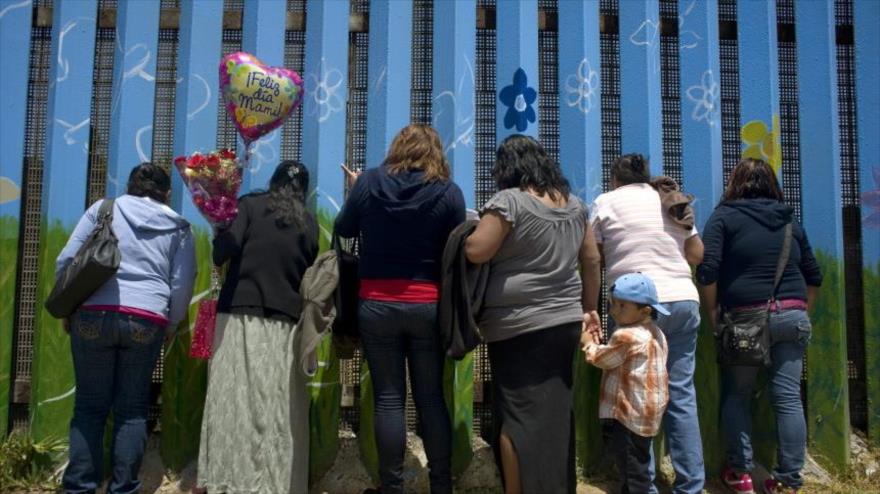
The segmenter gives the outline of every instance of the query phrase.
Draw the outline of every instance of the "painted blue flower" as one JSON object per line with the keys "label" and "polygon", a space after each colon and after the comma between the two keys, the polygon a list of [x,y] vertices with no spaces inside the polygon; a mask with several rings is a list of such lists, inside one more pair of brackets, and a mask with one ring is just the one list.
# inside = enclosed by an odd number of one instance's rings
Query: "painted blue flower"
{"label": "painted blue flower", "polygon": [[518,132],[525,131],[529,124],[536,122],[536,113],[532,105],[537,100],[537,91],[533,88],[528,86],[527,76],[525,72],[522,68],[518,68],[514,74],[512,85],[504,87],[499,94],[499,99],[508,109],[504,118],[504,127],[508,129],[515,127]]}

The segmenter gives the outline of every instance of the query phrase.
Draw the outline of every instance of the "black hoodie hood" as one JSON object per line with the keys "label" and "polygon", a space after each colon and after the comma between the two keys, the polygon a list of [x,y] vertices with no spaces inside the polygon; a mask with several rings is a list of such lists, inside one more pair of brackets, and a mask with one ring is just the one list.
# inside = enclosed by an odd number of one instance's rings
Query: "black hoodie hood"
{"label": "black hoodie hood", "polygon": [[793,209],[788,205],[772,199],[741,199],[739,200],[727,201],[718,206],[721,208],[727,208],[743,213],[769,229],[776,230],[781,228],[792,221]]}
{"label": "black hoodie hood", "polygon": [[435,181],[427,182],[423,180],[424,172],[420,170],[413,170],[395,174],[389,174],[385,165],[366,172],[369,179],[369,192],[371,196],[386,211],[405,218],[429,212],[447,192],[450,186],[450,181]]}

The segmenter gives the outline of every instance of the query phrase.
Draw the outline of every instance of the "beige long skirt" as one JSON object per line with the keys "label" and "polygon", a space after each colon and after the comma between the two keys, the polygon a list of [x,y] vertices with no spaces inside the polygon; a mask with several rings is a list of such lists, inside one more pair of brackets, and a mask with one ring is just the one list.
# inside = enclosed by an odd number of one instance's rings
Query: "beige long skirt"
{"label": "beige long skirt", "polygon": [[295,339],[299,337],[299,332],[294,324],[253,316],[218,313],[214,342],[214,355],[208,365],[208,385],[201,432],[197,484],[208,489],[208,493],[306,493],[308,489],[308,454],[309,450],[308,409],[309,405],[305,377],[294,359]]}

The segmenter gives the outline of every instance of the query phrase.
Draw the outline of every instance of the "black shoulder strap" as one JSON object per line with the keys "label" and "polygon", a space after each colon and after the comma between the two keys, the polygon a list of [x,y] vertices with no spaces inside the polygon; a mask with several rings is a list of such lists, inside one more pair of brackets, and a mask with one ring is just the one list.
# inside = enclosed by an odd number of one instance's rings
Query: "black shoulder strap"
{"label": "black shoulder strap", "polygon": [[772,290],[767,303],[772,303],[775,299],[776,292],[789,258],[790,252],[792,233],[792,224],[788,223],[785,227],[783,245],[778,260]]}
{"label": "black shoulder strap", "polygon": [[97,215],[97,224],[100,225],[105,223],[110,224],[112,223],[113,215],[113,207],[115,200],[113,197],[108,199],[104,199],[99,207]]}

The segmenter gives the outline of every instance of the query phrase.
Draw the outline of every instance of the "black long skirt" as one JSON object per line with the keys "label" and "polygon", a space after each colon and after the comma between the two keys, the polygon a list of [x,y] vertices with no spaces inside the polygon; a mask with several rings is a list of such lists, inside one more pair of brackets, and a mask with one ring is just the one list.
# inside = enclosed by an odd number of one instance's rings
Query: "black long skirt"
{"label": "black long skirt", "polygon": [[493,379],[494,434],[493,446],[498,466],[502,469],[499,444],[500,433],[504,432],[512,441],[518,456],[522,489],[525,494],[572,493],[576,492],[574,422],[572,405],[573,361],[581,330],[581,322],[575,322],[534,331],[510,339],[487,344]]}

